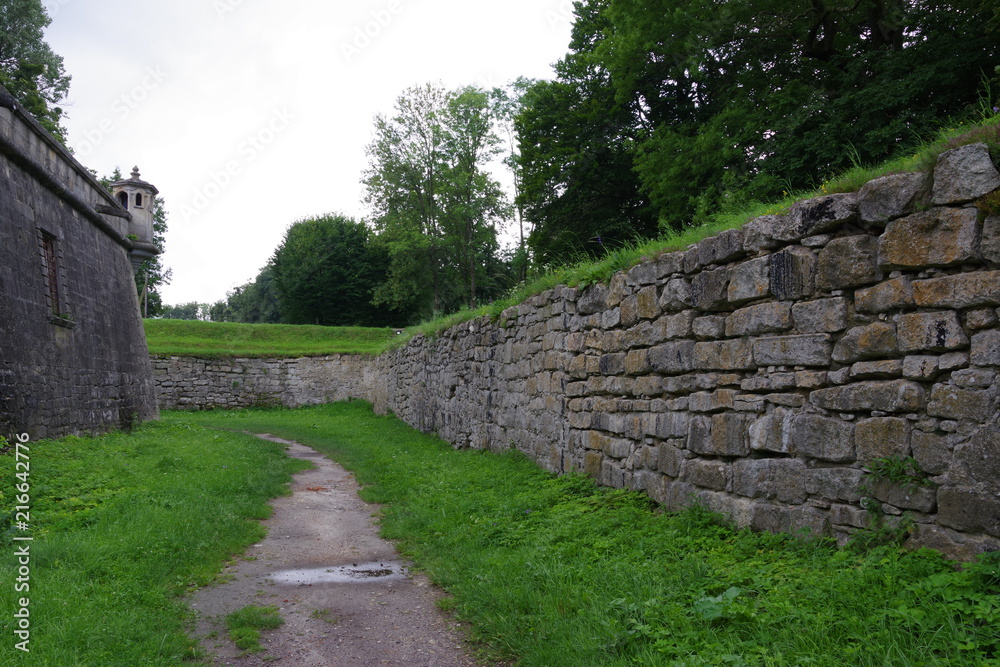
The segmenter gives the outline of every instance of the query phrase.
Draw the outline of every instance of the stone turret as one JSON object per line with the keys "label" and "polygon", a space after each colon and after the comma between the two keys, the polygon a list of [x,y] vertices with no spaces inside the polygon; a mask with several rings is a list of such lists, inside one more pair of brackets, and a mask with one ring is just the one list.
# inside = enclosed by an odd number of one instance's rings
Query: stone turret
{"label": "stone turret", "polygon": [[159,252],[153,243],[153,206],[154,198],[158,193],[157,187],[140,179],[139,170],[137,166],[132,169],[130,178],[117,181],[111,184],[113,197],[130,213],[129,234],[133,239],[133,249],[130,254],[133,267],[137,269],[143,261],[154,256]]}

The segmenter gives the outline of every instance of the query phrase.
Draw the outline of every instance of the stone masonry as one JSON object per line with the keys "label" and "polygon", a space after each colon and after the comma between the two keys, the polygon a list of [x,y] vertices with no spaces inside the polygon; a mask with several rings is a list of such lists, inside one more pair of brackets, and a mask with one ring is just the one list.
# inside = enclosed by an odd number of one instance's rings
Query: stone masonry
{"label": "stone masonry", "polygon": [[[905,513],[916,522],[911,540],[962,559],[1000,545],[1000,218],[982,197],[1000,188],[1000,176],[985,144],[974,144],[943,153],[932,173],[890,175],[868,183],[859,193],[827,195],[797,204],[788,213],[765,216],[679,251],[652,258],[603,284],[581,289],[558,287],[505,311],[498,321],[480,318],[372,359],[340,360],[327,380],[342,389],[322,389],[322,399],[356,395],[457,446],[499,450],[515,447],[552,472],[582,471],[608,486],[641,490],[672,510],[697,501],[730,517],[739,527],[832,536],[842,541],[869,524],[873,508],[893,519]],[[866,465],[885,457],[913,457],[932,486],[903,486],[872,478]],[[236,383],[241,372],[182,359],[169,362],[192,365],[187,385],[209,376]],[[270,369],[269,375],[292,378],[303,360]],[[169,371],[157,360],[161,401],[174,389],[163,382]]]}

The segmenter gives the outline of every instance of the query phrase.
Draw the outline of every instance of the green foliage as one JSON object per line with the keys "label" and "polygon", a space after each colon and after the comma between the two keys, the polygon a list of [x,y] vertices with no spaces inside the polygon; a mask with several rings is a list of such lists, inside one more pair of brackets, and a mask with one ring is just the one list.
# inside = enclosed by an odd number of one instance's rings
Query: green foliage
{"label": "green foliage", "polygon": [[323,356],[333,354],[361,354],[374,355],[380,353],[388,342],[396,337],[395,330],[383,328],[337,327],[227,323],[157,319],[143,320],[150,354],[161,355],[196,356],[209,358],[230,357],[281,357]]}
{"label": "green foliage", "polygon": [[282,323],[279,299],[273,276],[273,265],[269,262],[259,273],[254,280],[238,287],[228,293],[226,300],[217,302],[211,306],[209,313],[211,320],[217,322],[233,322],[262,324],[273,324]]}
{"label": "green foliage", "polygon": [[933,486],[932,482],[927,478],[927,473],[922,470],[917,462],[912,456],[904,457],[895,456],[876,459],[868,463],[868,472],[872,479],[879,480],[884,480],[903,487]]}
{"label": "green foliage", "polygon": [[665,513],[640,493],[598,487],[580,474],[552,477],[514,450],[496,453],[452,449],[447,443],[412,430],[394,418],[373,416],[367,403],[351,402],[292,411],[182,414],[168,418],[238,430],[266,431],[302,442],[328,454],[356,474],[366,500],[380,504],[382,532],[453,598],[448,605],[498,659],[527,666],[648,665],[987,665],[1000,659],[998,557],[988,554],[970,568],[959,570],[936,553],[881,546],[861,553],[838,549],[825,540],[733,530],[717,515],[699,506],[680,513]]}
{"label": "green foliage", "polygon": [[374,242],[372,233],[365,224],[341,215],[325,215],[299,221],[290,226],[271,260],[271,270],[283,320],[292,324],[312,324],[332,326],[387,326],[402,317],[400,313],[378,308],[372,303],[376,288],[386,280],[388,260],[383,248]]}
{"label": "green foliage", "polygon": [[0,0],[0,82],[19,102],[30,113],[58,140],[65,143],[65,129],[60,125],[63,113],[59,105],[67,96],[71,77],[65,73],[62,57],[55,54],[44,40],[44,29],[52,22],[40,0]]}
{"label": "green foliage", "polygon": [[249,654],[261,653],[265,649],[260,645],[261,629],[276,629],[285,623],[276,606],[259,606],[249,605],[227,615],[225,621],[230,637],[236,646]]}
{"label": "green foliage", "polygon": [[[74,437],[30,443],[31,547],[30,591],[16,592],[13,584],[0,587],[0,606],[16,610],[18,597],[29,597],[32,628],[30,655],[15,650],[13,640],[0,642],[0,664],[75,665],[90,667],[173,667],[198,656],[197,644],[187,634],[192,616],[182,596],[213,581],[227,561],[265,534],[258,521],[269,516],[268,500],[286,490],[291,473],[307,465],[287,458],[281,446],[241,434],[149,422],[130,433],[117,433],[95,438]],[[0,543],[5,553],[12,554],[15,548],[7,516],[14,490],[14,456],[0,456],[0,496],[6,500]],[[16,558],[0,559],[0,578],[12,583],[18,575]],[[12,638],[13,618],[0,619],[0,631]]]}

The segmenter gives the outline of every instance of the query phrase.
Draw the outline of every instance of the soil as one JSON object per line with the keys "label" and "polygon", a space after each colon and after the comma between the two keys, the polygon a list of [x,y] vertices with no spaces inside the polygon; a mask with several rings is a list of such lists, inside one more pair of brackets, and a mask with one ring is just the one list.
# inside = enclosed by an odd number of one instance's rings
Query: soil
{"label": "soil", "polygon": [[[293,476],[292,495],[274,500],[272,517],[264,522],[269,535],[224,569],[219,584],[196,591],[188,602],[197,615],[195,633],[214,665],[302,667],[360,667],[388,665],[431,667],[470,667],[482,664],[473,659],[461,626],[438,608],[436,601],[443,596],[422,574],[411,571],[390,543],[379,536],[373,517],[378,507],[361,501],[355,479],[337,464],[304,445],[264,434],[259,436],[285,445],[289,455],[311,461],[316,467]],[[277,606],[286,623],[278,629],[261,631],[264,652],[246,655],[228,639],[224,616],[248,605]]]}

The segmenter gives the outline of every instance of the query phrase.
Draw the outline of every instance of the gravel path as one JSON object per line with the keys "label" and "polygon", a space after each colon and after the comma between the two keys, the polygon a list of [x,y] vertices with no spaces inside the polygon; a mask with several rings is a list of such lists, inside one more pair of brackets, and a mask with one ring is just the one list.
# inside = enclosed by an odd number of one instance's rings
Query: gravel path
{"label": "gravel path", "polygon": [[[197,617],[196,634],[215,665],[301,667],[343,667],[389,665],[432,667],[472,667],[476,665],[464,643],[460,625],[449,619],[434,605],[440,594],[422,575],[409,572],[391,544],[379,537],[373,518],[374,506],[365,503],[357,496],[358,486],[350,474],[318,452],[300,444],[267,435],[259,436],[286,445],[289,455],[313,461],[315,468],[295,474],[291,495],[273,500],[274,515],[264,522],[269,534],[224,571],[220,584],[197,591],[189,602]],[[277,605],[285,623],[280,629],[262,631],[263,654],[244,655],[229,639],[222,619],[229,613],[248,605]]]}

